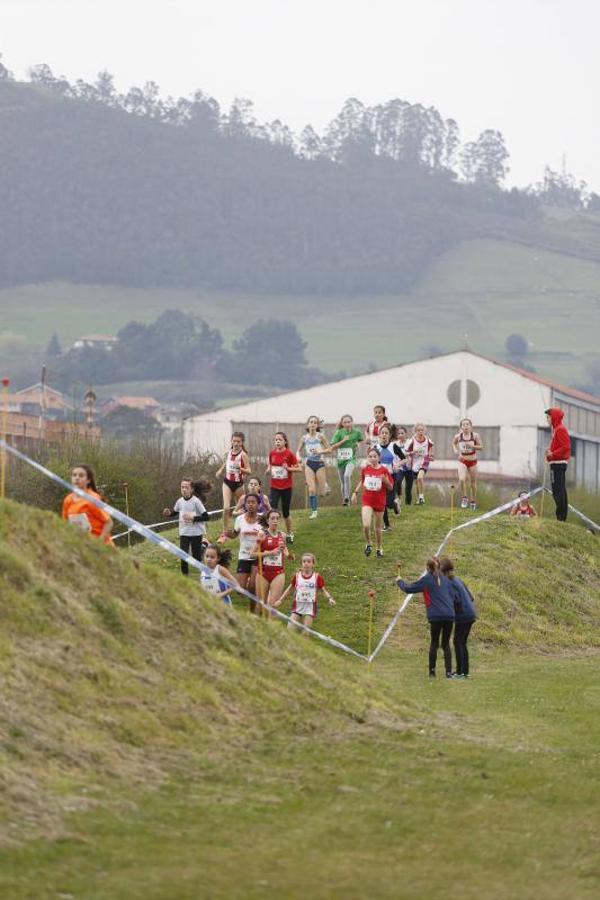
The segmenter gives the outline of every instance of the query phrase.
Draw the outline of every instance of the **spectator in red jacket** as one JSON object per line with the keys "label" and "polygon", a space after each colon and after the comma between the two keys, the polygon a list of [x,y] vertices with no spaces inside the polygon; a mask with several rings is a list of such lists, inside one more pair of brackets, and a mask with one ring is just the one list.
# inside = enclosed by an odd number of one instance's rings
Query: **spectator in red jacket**
{"label": "spectator in red jacket", "polygon": [[568,500],[566,486],[566,472],[571,453],[571,445],[569,433],[565,425],[563,425],[564,412],[558,408],[550,408],[545,411],[548,423],[552,426],[552,439],[546,454],[546,461],[550,466],[551,486],[556,508],[556,518],[560,521],[566,521],[568,510]]}

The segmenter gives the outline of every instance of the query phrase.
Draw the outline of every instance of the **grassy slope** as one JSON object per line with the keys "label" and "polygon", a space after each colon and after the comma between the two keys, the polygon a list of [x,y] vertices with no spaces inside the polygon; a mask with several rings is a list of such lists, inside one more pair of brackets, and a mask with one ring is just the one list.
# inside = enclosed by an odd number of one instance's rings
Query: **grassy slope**
{"label": "grassy slope", "polygon": [[[203,602],[192,582],[98,546],[44,514],[6,504],[0,515],[0,630],[3,689],[0,705],[0,755],[4,793],[0,888],[4,897],[184,898],[211,897],[434,897],[460,882],[462,897],[596,897],[600,884],[597,856],[598,820],[590,803],[597,785],[600,730],[597,655],[590,650],[600,615],[598,545],[583,529],[544,522],[539,530],[499,523],[492,542],[481,536],[469,554],[462,546],[456,555],[478,594],[481,615],[473,650],[475,677],[468,683],[424,680],[422,652],[389,649],[371,669],[268,626]],[[345,619],[321,618],[321,624],[350,640],[366,583],[385,582],[375,560],[361,561],[356,511],[329,510],[315,523],[298,520],[298,545],[319,548],[335,527],[335,543],[322,549],[322,567],[345,610]],[[400,547],[411,572],[444,529],[443,512],[413,508],[388,538],[387,576],[394,549]],[[562,603],[547,589],[536,593],[536,604],[520,574],[549,575]],[[424,642],[422,610],[416,607],[402,634]],[[527,652],[532,644],[545,647],[556,631],[558,656]],[[346,566],[357,572],[359,587],[342,588]],[[549,552],[575,586],[567,595]],[[506,558],[512,559],[510,582],[499,591],[494,582],[507,571]],[[496,607],[504,602],[507,614],[518,603],[523,614],[503,617]],[[519,618],[534,627],[533,638],[519,627]],[[566,655],[572,645],[586,654]]]}
{"label": "grassy slope", "polygon": [[[203,316],[231,341],[258,318],[272,316],[295,320],[309,344],[307,354],[310,362],[328,371],[362,372],[372,363],[381,367],[421,357],[424,348],[436,345],[447,351],[463,345],[465,332],[474,350],[502,357],[507,334],[517,331],[533,341],[535,350],[551,352],[535,361],[540,371],[567,381],[583,381],[581,354],[597,352],[596,334],[600,323],[600,263],[500,241],[478,240],[466,242],[440,259],[411,294],[398,296],[333,298],[263,296],[168,290],[141,290],[113,287],[53,284],[25,286],[0,290],[2,331],[25,336],[29,341],[45,342],[56,329],[66,347],[75,336],[85,332],[114,333],[131,318],[150,322],[166,308],[181,308]],[[374,304],[380,317],[392,327],[378,331],[376,339],[364,341]],[[553,356],[552,352],[575,354],[576,358]],[[333,348],[330,337],[334,332],[338,338]]]}

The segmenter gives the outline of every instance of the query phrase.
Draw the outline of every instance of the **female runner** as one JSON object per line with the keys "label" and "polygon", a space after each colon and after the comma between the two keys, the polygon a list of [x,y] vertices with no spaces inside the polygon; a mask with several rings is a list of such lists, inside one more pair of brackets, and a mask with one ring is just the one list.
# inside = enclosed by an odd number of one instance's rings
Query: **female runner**
{"label": "female runner", "polygon": [[473,425],[471,419],[467,417],[461,420],[459,433],[454,436],[452,444],[454,452],[458,455],[458,477],[462,494],[460,506],[464,509],[470,508],[475,510],[477,503],[477,451],[483,450],[483,446],[479,434],[473,431]]}

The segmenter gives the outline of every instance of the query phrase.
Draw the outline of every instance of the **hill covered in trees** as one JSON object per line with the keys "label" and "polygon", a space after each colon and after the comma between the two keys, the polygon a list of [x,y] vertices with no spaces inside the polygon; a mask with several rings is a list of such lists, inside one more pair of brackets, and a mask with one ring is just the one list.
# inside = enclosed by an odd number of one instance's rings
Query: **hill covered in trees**
{"label": "hill covered in trees", "polygon": [[0,286],[57,280],[83,283],[240,289],[268,292],[325,294],[409,290],[434,259],[462,239],[484,235],[524,238],[540,226],[540,206],[537,198],[519,190],[502,191],[509,153],[499,131],[485,130],[475,142],[461,143],[458,124],[435,109],[397,99],[370,108],[351,98],[321,136],[309,124],[298,137],[280,121],[258,124],[249,101],[237,100],[227,112],[200,90],[188,98],[162,98],[154,82],[119,95],[108,72],[101,73],[94,84],[68,82],[42,64],[31,69],[30,82],[15,82],[6,68],[0,66],[0,194],[6,227],[0,237]]}

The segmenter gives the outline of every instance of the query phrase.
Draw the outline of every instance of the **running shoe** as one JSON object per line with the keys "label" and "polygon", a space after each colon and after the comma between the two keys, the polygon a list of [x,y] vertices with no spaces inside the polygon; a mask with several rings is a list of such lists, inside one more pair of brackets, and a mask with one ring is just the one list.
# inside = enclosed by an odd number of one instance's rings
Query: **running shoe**
{"label": "running shoe", "polygon": [[454,673],[450,672],[446,672],[446,677],[447,679],[451,679],[455,678],[455,677]]}
{"label": "running shoe", "polygon": [[370,544],[366,544],[364,551],[366,557],[368,557],[371,555],[372,551],[372,547]]}
{"label": "running shoe", "polygon": [[348,498],[344,498],[343,502],[343,506],[345,507],[348,507],[350,502]]}
{"label": "running shoe", "polygon": [[398,516],[399,514],[400,516],[400,504],[397,498],[395,498],[393,502],[393,506],[394,514]]}
{"label": "running shoe", "polygon": [[424,505],[425,503],[425,499],[423,496],[419,496],[417,501],[417,505]]}
{"label": "running shoe", "polygon": [[379,548],[376,551],[376,557],[379,558],[383,558],[384,554],[383,549]]}
{"label": "running shoe", "polygon": [[314,519],[318,517],[318,511],[316,510],[312,510],[309,516],[309,519]]}
{"label": "running shoe", "polygon": [[432,679],[436,678],[436,674],[435,670],[430,670],[429,673],[429,678]]}
{"label": "running shoe", "polygon": [[465,674],[459,673],[454,673],[453,678],[456,679],[462,679],[460,680],[466,679],[467,676]]}
{"label": "running shoe", "polygon": [[290,533],[286,535],[286,543],[291,544],[295,543],[294,542],[294,534],[292,533]]}
{"label": "running shoe", "polygon": [[470,509],[472,510],[476,510],[477,506],[476,502],[474,501],[470,501]]}
{"label": "running shoe", "polygon": [[469,505],[469,501],[467,497],[463,496],[461,499],[460,506],[461,509],[468,509]]}
{"label": "running shoe", "polygon": [[389,532],[392,530],[390,526],[383,526],[382,531],[385,532]]}

